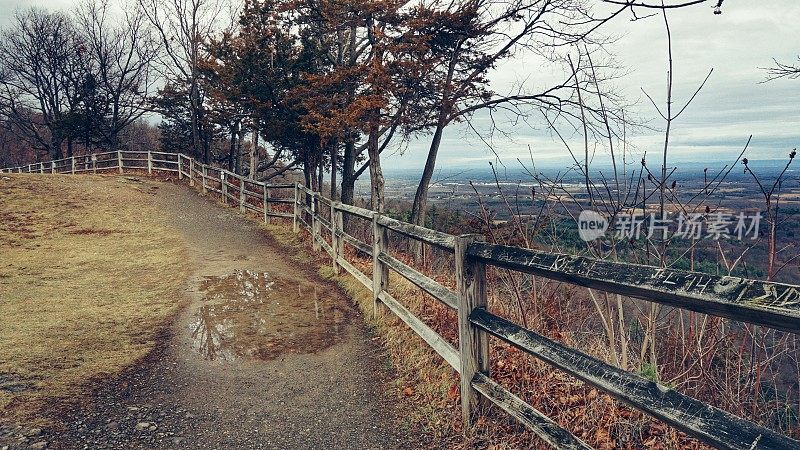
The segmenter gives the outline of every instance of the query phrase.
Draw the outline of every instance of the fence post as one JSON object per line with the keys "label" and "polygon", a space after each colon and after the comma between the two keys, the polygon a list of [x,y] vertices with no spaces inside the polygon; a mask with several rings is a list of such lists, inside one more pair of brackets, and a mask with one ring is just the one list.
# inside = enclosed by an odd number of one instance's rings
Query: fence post
{"label": "fence post", "polygon": [[55,174],[56,172],[56,163],[55,161],[51,161],[51,174]]}
{"label": "fence post", "polygon": [[122,151],[120,150],[117,151],[118,169],[119,173],[122,174],[123,172],[123,164]]}
{"label": "fence post", "polygon": [[97,161],[97,155],[93,154],[91,156],[92,170],[95,175],[97,173],[97,169],[96,165]]}
{"label": "fence post", "polygon": [[319,252],[321,248],[319,241],[320,237],[320,223],[317,217],[318,212],[317,203],[317,192],[312,192],[311,199],[311,217],[312,247],[314,251]]}
{"label": "fence post", "polygon": [[475,308],[485,308],[487,304],[486,283],[486,268],[483,262],[468,258],[467,253],[468,246],[474,242],[482,241],[483,237],[479,235],[464,235],[456,238],[455,245],[455,256],[456,280],[458,287],[458,314],[460,369],[460,386],[463,424],[465,433],[471,428],[473,416],[480,402],[481,397],[479,393],[472,388],[471,382],[477,371],[488,375],[489,367],[488,339],[486,334],[470,323],[469,316]]}
{"label": "fence post", "polygon": [[331,241],[333,257],[332,267],[335,274],[339,275],[342,272],[338,263],[338,259],[343,253],[342,239],[340,235],[343,227],[342,212],[337,210],[335,201],[331,200],[330,216],[331,220]]}
{"label": "fence post", "polygon": [[75,156],[72,156],[71,159],[71,174],[73,175],[75,174],[76,166],[75,160]]}
{"label": "fence post", "polygon": [[239,178],[239,207],[240,213],[245,213],[245,201],[246,199],[245,195],[246,186],[245,181],[243,178]]}
{"label": "fence post", "polygon": [[224,170],[220,170],[221,187],[223,203],[227,205],[227,186],[225,174]]}
{"label": "fence post", "polygon": [[381,213],[374,212],[372,216],[373,246],[373,284],[372,288],[373,294],[373,318],[377,318],[382,316],[385,308],[380,301],[380,294],[388,288],[389,278],[389,269],[387,265],[380,261],[380,255],[386,252],[388,245],[388,230],[378,222]]}
{"label": "fence post", "polygon": [[203,194],[207,194],[207,167],[205,163],[203,163],[201,167],[202,188],[202,190]]}
{"label": "fence post", "polygon": [[299,208],[299,186],[298,182],[294,182],[294,197],[293,220],[293,232],[298,234],[299,230],[298,216]]}
{"label": "fence post", "polygon": [[150,150],[148,150],[147,153],[147,164],[148,174],[152,174],[153,165],[152,158],[152,154]]}
{"label": "fence post", "polygon": [[266,181],[262,183],[263,189],[263,217],[265,225],[270,223],[270,217],[268,214],[271,210],[271,205],[270,200],[271,194],[269,189],[268,189]]}
{"label": "fence post", "polygon": [[182,162],[182,157],[180,153],[178,153],[177,156],[177,160],[178,176],[179,180],[183,180],[183,176],[182,167],[183,169]]}
{"label": "fence post", "polygon": [[190,187],[195,185],[193,176],[194,166],[194,160],[193,158],[189,158],[189,170],[188,174],[189,178],[189,183]]}
{"label": "fence post", "polygon": [[44,172],[44,163],[42,162],[40,162],[39,165],[40,166],[39,169],[40,174],[43,174]]}

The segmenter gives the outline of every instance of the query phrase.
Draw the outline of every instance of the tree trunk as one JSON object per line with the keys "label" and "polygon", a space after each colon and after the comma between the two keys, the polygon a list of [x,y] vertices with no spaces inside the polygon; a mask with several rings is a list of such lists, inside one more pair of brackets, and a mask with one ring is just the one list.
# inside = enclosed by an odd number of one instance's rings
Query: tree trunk
{"label": "tree trunk", "polygon": [[338,138],[334,138],[331,144],[330,157],[331,165],[330,188],[330,199],[334,201],[337,200],[337,185],[338,155],[338,151],[339,143]]}
{"label": "tree trunk", "polygon": [[[433,173],[438,152],[441,142],[443,131],[451,119],[448,117],[453,100],[450,94],[452,90],[453,77],[458,60],[460,56],[460,48],[463,39],[456,47],[448,65],[448,72],[444,83],[441,100],[439,106],[437,124],[428,154],[424,171],[416,192],[413,206],[411,222],[424,227],[427,211],[427,201],[429,186]],[[421,253],[421,243],[415,247],[415,253]]]}
{"label": "tree trunk", "polygon": [[305,162],[303,167],[304,181],[305,186],[310,187],[312,186],[312,178],[313,178],[312,174],[314,169],[311,166],[308,160],[307,158]]}
{"label": "tree trunk", "polygon": [[320,153],[320,157],[318,160],[318,175],[316,191],[321,193],[323,189],[324,179],[324,166],[322,163],[322,158]]}
{"label": "tree trunk", "polygon": [[[345,128],[344,133],[345,145],[343,159],[341,191],[341,202],[350,205],[354,203],[355,174],[356,152],[355,147],[356,133],[351,128]],[[357,48],[356,27],[351,25],[349,32],[349,38],[346,61],[348,67],[355,67],[357,59],[356,50]],[[347,87],[347,104],[352,104],[355,97],[356,87],[356,83],[349,83]],[[349,215],[345,214],[343,218],[345,228],[347,226]]]}
{"label": "tree trunk", "polygon": [[50,149],[51,160],[55,160],[60,158],[61,148],[61,144],[62,140],[56,133],[51,136]]}
{"label": "tree trunk", "polygon": [[228,171],[233,172],[234,170],[234,160],[236,149],[236,137],[237,137],[235,129],[233,125],[231,125],[230,130],[230,141],[229,154],[227,159]]}
{"label": "tree trunk", "polygon": [[[190,85],[191,124],[193,152],[195,156],[199,156],[201,152],[200,134],[199,127],[199,94],[196,77],[193,76]],[[208,151],[205,151],[205,156],[207,160]]]}
{"label": "tree trunk", "polygon": [[235,173],[238,175],[242,175],[242,151],[243,131],[241,126],[241,122],[237,122],[236,127],[236,134],[237,138],[236,147]]}
{"label": "tree trunk", "polygon": [[255,180],[258,164],[258,155],[259,135],[259,131],[258,124],[256,123],[253,130],[253,138],[252,147],[250,152],[249,171],[249,177],[251,180]]}
{"label": "tree trunk", "polygon": [[374,109],[371,114],[369,129],[368,144],[367,148],[368,150],[370,176],[371,180],[371,209],[378,212],[384,212],[385,207],[384,190],[384,179],[380,163],[379,141],[380,115],[380,109]]}
{"label": "tree trunk", "polygon": [[350,205],[354,204],[354,186],[356,180],[354,176],[355,172],[355,161],[356,157],[355,153],[355,143],[353,137],[348,133],[345,143],[344,155],[342,173],[341,202]]}
{"label": "tree trunk", "polygon": [[[83,140],[84,138],[84,143],[87,153],[92,153],[91,148],[91,119],[89,115],[88,108],[85,115],[84,124],[84,129],[83,131],[84,135]],[[116,151],[118,148],[113,148],[112,150]]]}
{"label": "tree trunk", "polygon": [[205,164],[209,164],[210,160],[210,145],[207,138],[205,140],[203,148],[203,160]]}
{"label": "tree trunk", "polygon": [[440,111],[439,117],[427,158],[425,167],[420,182],[416,191],[412,211],[411,219],[412,223],[422,226],[425,225],[427,210],[428,193],[430,184],[435,167],[436,160],[446,122],[445,111]]}

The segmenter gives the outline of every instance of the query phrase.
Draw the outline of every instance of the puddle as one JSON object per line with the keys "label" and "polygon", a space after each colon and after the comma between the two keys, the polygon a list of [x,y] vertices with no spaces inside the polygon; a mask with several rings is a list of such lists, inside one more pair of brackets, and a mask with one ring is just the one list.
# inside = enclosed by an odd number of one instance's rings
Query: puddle
{"label": "puddle", "polygon": [[347,311],[341,307],[340,300],[317,287],[275,277],[266,273],[239,270],[228,276],[207,278],[200,284],[207,303],[199,308],[190,326],[193,348],[207,359],[229,361],[241,358],[260,359],[273,359],[283,353],[311,353],[328,347],[339,340],[349,319]]}

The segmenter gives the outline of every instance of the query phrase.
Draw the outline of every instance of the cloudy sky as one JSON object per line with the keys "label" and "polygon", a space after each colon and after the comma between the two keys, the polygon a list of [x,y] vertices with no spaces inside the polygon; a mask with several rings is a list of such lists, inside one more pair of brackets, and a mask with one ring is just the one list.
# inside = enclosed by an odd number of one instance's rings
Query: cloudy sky
{"label": "cloudy sky", "polygon": [[[754,137],[747,155],[752,159],[781,159],[793,148],[800,146],[800,80],[779,80],[763,83],[765,72],[758,68],[772,65],[772,58],[787,62],[797,62],[800,52],[800,0],[725,0],[722,15],[713,15],[709,3],[670,11],[675,73],[674,101],[679,106],[688,99],[710,70],[715,69],[706,86],[683,115],[674,123],[669,159],[674,162],[729,161],[738,154],[750,134]],[[632,22],[628,14],[607,25],[605,31],[619,37],[611,49],[629,74],[615,83],[630,101],[637,102],[635,112],[653,127],[663,128],[663,122],[641,92],[647,91],[660,105],[664,103],[666,87],[666,37],[662,19],[658,17]],[[512,137],[496,137],[491,143],[503,162],[512,163],[517,157],[529,160],[529,145],[539,164],[566,164],[569,158],[561,143],[556,141],[540,123],[535,129],[526,125],[504,128]],[[454,126],[446,130],[438,164],[442,169],[463,166],[484,166],[496,156],[485,143],[460,127]],[[412,169],[423,167],[429,139],[422,137],[384,159],[387,169]],[[536,64],[523,58],[504,63],[492,76],[494,87],[501,91],[515,80],[527,78],[536,73]],[[0,0],[0,24],[6,24],[16,8],[36,5],[51,8],[68,8],[77,0]],[[644,151],[655,156],[663,150],[663,132],[642,130],[631,142],[632,159],[637,160]],[[567,137],[576,147],[582,145],[582,137],[575,135]],[[596,158],[602,162],[605,156],[601,149]],[[476,124],[486,123],[484,119],[477,117]]]}
{"label": "cloudy sky", "polygon": [[[714,15],[709,4],[669,11],[673,43],[675,82],[673,97],[676,105],[682,105],[698,87],[710,69],[715,69],[707,84],[683,115],[673,125],[670,150],[670,162],[730,161],[736,157],[751,133],[753,137],[748,153],[751,159],[783,159],[793,147],[800,147],[800,80],[776,80],[764,84],[765,72],[758,68],[772,65],[772,57],[785,62],[797,62],[800,49],[800,0],[726,0],[722,15]],[[616,84],[636,106],[635,111],[652,126],[663,130],[664,123],[641,91],[647,91],[661,107],[666,99],[667,43],[662,17],[632,22],[628,15],[612,23],[605,31],[621,37],[611,48],[619,62],[626,67],[628,74]],[[540,165],[565,165],[570,158],[561,143],[553,139],[547,131],[520,126],[513,129],[513,138],[496,138],[492,145],[503,162],[514,164],[515,158],[529,160],[528,145],[532,148],[535,159]],[[496,157],[480,140],[455,128],[446,133],[440,161],[443,168],[474,164],[484,166]],[[645,150],[654,157],[661,154],[663,147],[663,131],[642,131],[631,140],[635,162]],[[497,78],[506,80],[524,78],[536,67],[523,61],[512,61],[502,66]],[[411,168],[423,165],[427,142],[412,143],[405,156],[396,160],[398,166]],[[572,136],[569,140],[572,148],[582,148],[582,136]],[[608,157],[601,151],[595,158],[601,162]]]}

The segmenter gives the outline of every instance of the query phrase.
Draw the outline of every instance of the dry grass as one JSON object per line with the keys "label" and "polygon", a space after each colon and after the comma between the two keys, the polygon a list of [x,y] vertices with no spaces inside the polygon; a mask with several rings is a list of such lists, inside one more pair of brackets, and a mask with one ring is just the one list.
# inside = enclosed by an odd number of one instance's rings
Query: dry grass
{"label": "dry grass", "polygon": [[0,417],[13,420],[47,420],[52,407],[74,399],[95,381],[118,373],[140,360],[152,350],[168,318],[175,313],[181,301],[180,290],[188,270],[181,237],[167,226],[165,216],[149,201],[149,192],[157,188],[154,183],[132,181],[124,178],[95,176],[3,175],[0,179],[0,359]]}

